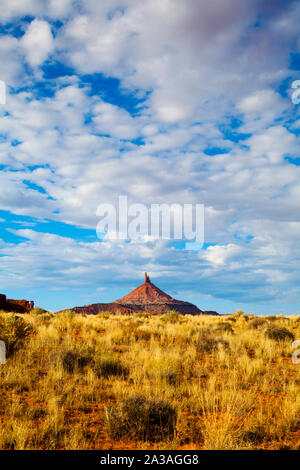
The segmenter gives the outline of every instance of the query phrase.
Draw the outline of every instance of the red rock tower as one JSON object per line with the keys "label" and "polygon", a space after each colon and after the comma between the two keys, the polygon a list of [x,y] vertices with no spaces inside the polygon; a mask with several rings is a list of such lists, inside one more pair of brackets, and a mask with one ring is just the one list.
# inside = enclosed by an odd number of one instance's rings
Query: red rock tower
{"label": "red rock tower", "polygon": [[129,304],[138,305],[163,304],[170,302],[174,302],[173,298],[161,290],[150,281],[149,275],[145,272],[145,282],[125,296],[115,301],[117,303],[125,305],[131,305]]}
{"label": "red rock tower", "polygon": [[166,313],[171,310],[177,311],[178,313],[195,315],[204,314],[218,314],[214,311],[208,312],[200,310],[197,306],[191,303],[174,299],[151,282],[150,278],[147,272],[145,272],[144,282],[139,286],[128,294],[121,298],[111,303],[102,303],[87,305],[80,307],[74,307],[72,310],[79,313],[92,314],[97,314],[103,311],[110,311],[115,313],[128,314],[133,314],[139,312],[146,312],[153,315]]}

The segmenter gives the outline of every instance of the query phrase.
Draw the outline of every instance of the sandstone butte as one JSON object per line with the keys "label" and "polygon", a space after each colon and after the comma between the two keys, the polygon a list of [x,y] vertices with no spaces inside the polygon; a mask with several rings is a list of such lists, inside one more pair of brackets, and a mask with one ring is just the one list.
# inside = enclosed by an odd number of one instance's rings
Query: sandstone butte
{"label": "sandstone butte", "polygon": [[33,301],[23,300],[7,299],[5,295],[1,294],[0,295],[0,310],[11,312],[24,313],[28,312],[34,308],[34,303]]}
{"label": "sandstone butte", "polygon": [[102,312],[109,311],[113,313],[126,314],[126,315],[141,312],[146,312],[153,315],[166,313],[166,312],[171,310],[183,314],[197,315],[201,314],[218,315],[218,313],[214,311],[203,311],[193,304],[188,302],[177,300],[164,292],[152,283],[147,273],[145,273],[145,282],[132,291],[127,295],[111,303],[99,303],[72,308],[73,311],[77,313],[92,314],[97,314]]}

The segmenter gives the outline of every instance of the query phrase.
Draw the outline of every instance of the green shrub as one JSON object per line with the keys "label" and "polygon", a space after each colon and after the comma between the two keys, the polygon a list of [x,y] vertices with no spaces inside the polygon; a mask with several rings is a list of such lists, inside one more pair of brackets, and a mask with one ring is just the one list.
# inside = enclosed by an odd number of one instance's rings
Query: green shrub
{"label": "green shrub", "polygon": [[294,340],[294,336],[292,332],[285,328],[281,327],[277,327],[273,326],[273,327],[268,328],[265,333],[266,336],[270,339],[272,339],[278,341],[282,341],[289,340],[293,341]]}
{"label": "green shrub", "polygon": [[175,323],[179,321],[181,316],[178,312],[171,310],[167,312],[161,317],[162,322],[163,321],[166,322]]}
{"label": "green shrub", "polygon": [[92,356],[90,352],[89,351],[85,352],[83,352],[68,350],[69,351],[64,351],[61,356],[62,363],[64,370],[70,373],[73,373],[77,368],[77,370],[81,370],[92,362]]}
{"label": "green shrub", "polygon": [[53,319],[54,315],[54,314],[48,312],[46,313],[39,316],[41,317],[39,317],[42,322],[43,323],[47,324],[48,323]]}
{"label": "green shrub", "polygon": [[99,313],[95,316],[98,318],[103,319],[109,319],[111,315],[111,312],[107,311],[104,311]]}
{"label": "green shrub", "polygon": [[47,312],[47,310],[45,310],[39,307],[37,307],[33,308],[30,312],[31,314],[38,315],[46,314]]}
{"label": "green shrub", "polygon": [[37,406],[35,406],[31,408],[28,408],[27,413],[26,413],[29,419],[36,419],[43,418],[46,414],[46,410]]}
{"label": "green shrub", "polygon": [[238,309],[234,315],[237,317],[240,317],[244,315],[244,310],[240,309],[239,310]]}
{"label": "green shrub", "polygon": [[103,354],[100,354],[95,357],[94,362],[93,368],[98,376],[102,376],[106,378],[110,376],[115,376],[126,375],[128,372],[128,370],[122,366],[118,357],[112,354],[107,353]]}
{"label": "green shrub", "polygon": [[217,333],[234,333],[234,331],[232,327],[229,323],[223,322],[222,322],[218,324],[214,331]]}
{"label": "green shrub", "polygon": [[142,312],[138,312],[133,315],[137,318],[149,318],[152,316],[149,313],[141,311]]}
{"label": "green shrub", "polygon": [[149,341],[151,337],[151,333],[148,331],[144,330],[140,328],[139,328],[134,331],[134,336],[136,341],[140,340]]}
{"label": "green shrub", "polygon": [[76,315],[74,311],[70,309],[66,310],[65,310],[55,315],[58,320],[60,319],[69,321],[73,320],[73,319],[75,316]]}
{"label": "green shrub", "polygon": [[194,344],[196,348],[196,351],[200,353],[206,353],[210,354],[213,352],[218,350],[220,344],[221,345],[226,349],[230,348],[229,347],[229,343],[224,340],[219,338],[216,338],[203,334],[194,341]]}
{"label": "green shrub", "polygon": [[25,344],[25,342],[29,339],[30,335],[34,333],[34,330],[32,326],[22,318],[16,315],[12,314],[8,314],[0,317],[0,339],[5,343],[6,349],[6,356],[9,357],[16,351]]}
{"label": "green shrub", "polygon": [[77,354],[71,351],[67,351],[63,353],[62,358],[62,363],[64,370],[70,373],[74,372],[74,370],[77,364]]}
{"label": "green shrub", "polygon": [[261,318],[256,318],[252,320],[251,320],[249,324],[249,327],[253,329],[258,329],[258,328],[263,326],[267,323],[265,319]]}
{"label": "green shrub", "polygon": [[229,316],[227,319],[228,321],[235,322],[237,321],[237,318],[234,316]]}
{"label": "green shrub", "polygon": [[170,385],[174,385],[174,386],[178,384],[180,375],[179,376],[179,372],[175,370],[165,369],[161,374],[161,380],[166,382],[166,383]]}
{"label": "green shrub", "polygon": [[261,443],[269,439],[269,435],[263,426],[255,426],[251,428],[250,429],[243,432],[243,440],[248,443],[260,444]]}
{"label": "green shrub", "polygon": [[126,321],[119,324],[119,329],[121,330],[121,334],[117,334],[113,339],[114,343],[120,345],[127,345],[131,344],[136,334],[138,335],[137,331],[139,326],[144,323],[136,319],[128,318],[127,317]]}
{"label": "green shrub", "polygon": [[115,439],[119,439],[124,437],[132,439],[137,439],[143,441],[159,441],[168,438],[173,438],[177,419],[177,411],[169,404],[160,400],[149,400],[142,396],[134,396],[124,400],[119,404],[108,408],[106,415],[106,426],[108,434]]}

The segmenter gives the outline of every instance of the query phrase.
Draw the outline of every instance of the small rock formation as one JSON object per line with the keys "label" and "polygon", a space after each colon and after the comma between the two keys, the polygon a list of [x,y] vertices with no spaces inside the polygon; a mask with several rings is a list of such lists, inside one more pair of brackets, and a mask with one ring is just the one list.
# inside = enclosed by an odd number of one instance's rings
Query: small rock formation
{"label": "small rock formation", "polygon": [[4,309],[6,302],[6,296],[2,294],[0,294],[0,309]]}
{"label": "small rock formation", "polygon": [[179,313],[184,314],[198,315],[201,314],[218,315],[218,312],[208,311],[203,311],[193,304],[175,299],[161,290],[151,282],[147,273],[145,273],[145,282],[142,284],[127,295],[111,303],[100,303],[78,307],[74,307],[72,310],[78,313],[93,314],[97,314],[101,312],[108,311],[121,314],[131,314],[139,312],[146,312],[154,315],[166,313],[168,311],[173,310]]}
{"label": "small rock formation", "polygon": [[28,312],[34,308],[34,303],[33,301],[23,300],[7,299],[5,295],[1,294],[0,295],[0,310],[11,312],[24,313]]}

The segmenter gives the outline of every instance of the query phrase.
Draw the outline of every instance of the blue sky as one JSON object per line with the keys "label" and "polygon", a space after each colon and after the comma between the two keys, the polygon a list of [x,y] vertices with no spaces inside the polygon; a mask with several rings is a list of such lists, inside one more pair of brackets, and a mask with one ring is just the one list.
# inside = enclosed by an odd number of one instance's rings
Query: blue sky
{"label": "blue sky", "polygon": [[[143,281],[143,271],[148,271],[155,283],[175,297],[194,302],[201,308],[227,313],[243,308],[246,312],[300,314],[300,219],[300,197],[299,106],[291,101],[292,81],[300,79],[299,1],[217,0],[213,2],[170,0],[101,0],[29,0],[12,2],[3,0],[0,23],[0,78],[7,86],[6,104],[0,104],[0,291],[11,297],[32,299],[40,306],[53,310],[91,303],[111,301],[122,296]],[[104,202],[116,203],[118,195],[127,195],[129,202],[149,205],[155,203],[205,204],[205,245],[199,252],[185,251],[183,244],[138,240],[125,243],[96,239],[97,207]]]}

